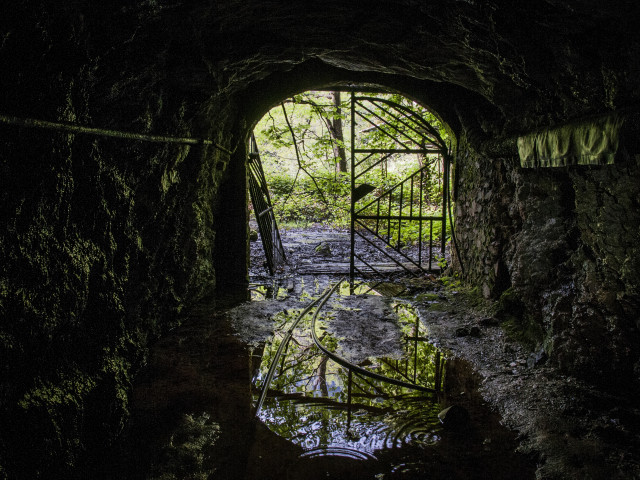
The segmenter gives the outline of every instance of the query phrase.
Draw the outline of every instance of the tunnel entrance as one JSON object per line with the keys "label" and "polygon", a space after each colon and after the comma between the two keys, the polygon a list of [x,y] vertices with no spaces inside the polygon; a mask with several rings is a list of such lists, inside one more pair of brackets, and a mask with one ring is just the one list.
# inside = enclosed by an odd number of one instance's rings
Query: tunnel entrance
{"label": "tunnel entrance", "polygon": [[[287,247],[291,253],[307,248],[301,260],[307,265],[296,265],[296,258],[290,258],[289,266],[294,272],[302,268],[305,273],[349,274],[350,278],[389,278],[438,271],[444,265],[445,248],[449,234],[447,215],[450,155],[448,138],[444,126],[431,111],[402,95],[379,91],[326,89],[296,95],[268,112],[256,126],[250,141],[248,162],[254,222],[263,246],[261,255],[252,247],[252,268],[255,273],[256,263],[263,264],[271,276],[284,260]],[[279,248],[280,236],[275,222],[282,223],[285,248]],[[308,240],[298,241],[310,231],[316,231]]]}

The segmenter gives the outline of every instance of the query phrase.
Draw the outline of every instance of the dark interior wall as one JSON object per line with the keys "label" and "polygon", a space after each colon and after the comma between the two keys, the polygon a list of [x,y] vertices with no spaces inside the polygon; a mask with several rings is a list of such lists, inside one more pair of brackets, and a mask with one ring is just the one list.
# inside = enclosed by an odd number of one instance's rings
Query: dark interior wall
{"label": "dark interior wall", "polygon": [[543,348],[564,371],[610,388],[639,388],[640,384],[640,341],[638,320],[639,294],[638,244],[640,228],[640,168],[635,157],[627,158],[613,165],[546,168],[521,168],[518,156],[494,158],[471,147],[463,140],[458,156],[458,198],[456,204],[457,237],[460,257],[467,282],[478,287],[485,297],[500,300],[503,308],[500,314],[534,348]]}
{"label": "dark interior wall", "polygon": [[[47,476],[55,470],[83,476],[80,465],[120,434],[126,420],[129,384],[149,340],[176,323],[179,312],[212,294],[217,284],[243,275],[246,243],[241,242],[246,217],[242,145],[250,126],[264,110],[291,93],[336,82],[387,85],[431,105],[463,140],[459,155],[460,214],[458,222],[469,280],[494,297],[511,285],[532,309],[550,347],[592,353],[581,340],[581,328],[593,336],[605,325],[619,365],[632,356],[637,343],[623,314],[637,314],[637,253],[632,226],[637,225],[637,166],[621,166],[557,173],[519,170],[508,155],[478,154],[480,144],[592,114],[637,107],[640,96],[640,46],[636,3],[581,1],[528,2],[515,8],[512,1],[330,1],[313,3],[267,0],[180,2],[149,1],[126,7],[117,2],[23,0],[3,8],[0,17],[0,114],[144,133],[211,139],[236,152],[231,157],[213,146],[153,143],[0,125],[1,220],[0,249],[0,475]],[[614,214],[624,231],[620,248],[611,242],[599,220]],[[596,362],[596,356],[569,356],[556,358],[571,371]],[[545,292],[562,292],[565,284],[572,290],[550,301]],[[549,233],[549,240],[536,234],[541,228]],[[235,207],[237,216],[224,213]]]}
{"label": "dark interior wall", "polygon": [[[216,237],[212,228],[217,188],[224,180],[228,156],[212,146],[157,143],[4,125],[0,127],[0,194],[2,198],[0,248],[0,476],[49,477],[52,472],[70,470],[83,478],[79,458],[84,451],[104,449],[124,428],[132,373],[144,360],[146,342],[177,323],[177,314],[191,302],[214,293],[213,253]],[[152,7],[129,11],[98,6],[81,9],[75,4],[23,2],[1,13],[0,55],[0,110],[2,114],[134,132],[220,140],[219,112],[224,108],[172,81],[166,66],[172,62],[171,39],[163,35]]]}

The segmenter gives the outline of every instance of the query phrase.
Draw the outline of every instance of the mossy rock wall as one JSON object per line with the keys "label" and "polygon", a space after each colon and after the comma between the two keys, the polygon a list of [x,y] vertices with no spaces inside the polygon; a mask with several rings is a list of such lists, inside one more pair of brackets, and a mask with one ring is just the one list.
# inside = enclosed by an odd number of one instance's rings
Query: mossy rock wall
{"label": "mossy rock wall", "polygon": [[[184,306],[212,294],[215,287],[213,218],[217,192],[228,156],[211,146],[155,143],[2,125],[0,132],[0,214],[6,228],[0,230],[0,389],[0,477],[49,478],[57,471],[82,477],[86,453],[106,449],[125,427],[131,378],[144,359],[147,342],[177,323]],[[18,5],[1,20],[5,37],[0,43],[0,102],[3,114],[135,132],[202,138],[216,136],[211,115],[203,124],[201,111],[213,108],[209,101],[175,87],[159,65],[173,61],[169,44],[154,58],[150,58],[144,46],[160,47],[152,12],[147,12],[148,23],[126,23],[133,18],[120,12],[102,15],[98,5],[94,17],[82,15],[70,6],[53,6],[49,9],[35,2]],[[105,22],[104,29],[90,29],[90,22]],[[99,38],[91,35],[109,31],[114,36]]]}
{"label": "mossy rock wall", "polygon": [[[640,169],[634,158],[607,166],[530,169],[521,168],[517,157],[492,158],[473,149],[464,139],[458,154],[456,167],[458,188],[456,208],[457,239],[465,278],[469,283],[481,286],[484,297],[499,299],[504,292],[516,297],[524,306],[521,322],[522,329],[542,333],[528,341],[542,345],[565,372],[612,387],[638,388],[640,384],[640,344],[638,319],[640,270],[638,266],[640,219]],[[531,328],[533,322],[540,327]]]}

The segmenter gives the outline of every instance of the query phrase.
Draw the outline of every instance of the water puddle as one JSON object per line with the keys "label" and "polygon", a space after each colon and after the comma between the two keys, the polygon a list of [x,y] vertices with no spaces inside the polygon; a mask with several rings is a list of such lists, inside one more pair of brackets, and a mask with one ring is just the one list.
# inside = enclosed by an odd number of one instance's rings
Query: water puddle
{"label": "water puddle", "polygon": [[350,286],[346,281],[327,299],[320,298],[328,283],[314,278],[305,284],[252,285],[252,301],[223,312],[204,312],[160,342],[153,350],[147,370],[135,386],[134,419],[126,454],[135,457],[122,478],[174,479],[183,478],[284,479],[404,479],[533,478],[533,465],[517,454],[514,435],[499,424],[499,418],[485,408],[477,392],[478,379],[469,365],[440,351],[429,342],[429,333],[408,302],[397,298],[403,288],[392,284]]}
{"label": "water puddle", "polygon": [[[286,337],[284,329],[279,330],[264,349],[259,370],[253,381],[255,390],[254,401],[257,402],[273,362],[278,362],[275,375],[269,386],[268,394],[257,416],[273,432],[303,449],[300,458],[335,457],[362,460],[377,460],[379,453],[402,449],[406,446],[424,446],[439,442],[443,426],[438,419],[437,393],[441,391],[444,358],[426,339],[426,332],[408,305],[358,300],[354,306],[334,303],[332,311],[320,314],[314,326],[309,314],[297,325],[280,358],[274,358]],[[371,330],[368,334],[386,345],[381,346],[388,356],[373,355],[344,342],[353,338],[338,336],[340,332],[366,328],[366,322]],[[375,327],[367,321],[367,310],[384,314]],[[315,344],[312,331],[315,326],[318,341],[335,357],[330,356]],[[290,311],[288,321],[294,321],[301,311]],[[393,322],[392,312],[396,314],[397,322]]]}
{"label": "water puddle", "polygon": [[[302,309],[282,311],[273,318],[277,329],[256,359],[260,365],[252,381],[254,406],[258,408],[257,416],[262,425],[296,451],[278,471],[287,478],[508,478],[528,470],[524,461],[516,467],[510,466],[514,445],[509,433],[501,428],[490,412],[483,411],[475,391],[466,391],[474,380],[449,378],[454,371],[473,377],[473,372],[456,359],[447,359],[445,354],[429,343],[427,330],[410,304],[380,294],[390,292],[401,293],[402,287],[393,284],[359,285],[354,289],[346,283],[319,313],[310,312],[301,318]],[[501,459],[497,472],[494,461],[497,451]],[[278,455],[262,451],[265,456]]]}

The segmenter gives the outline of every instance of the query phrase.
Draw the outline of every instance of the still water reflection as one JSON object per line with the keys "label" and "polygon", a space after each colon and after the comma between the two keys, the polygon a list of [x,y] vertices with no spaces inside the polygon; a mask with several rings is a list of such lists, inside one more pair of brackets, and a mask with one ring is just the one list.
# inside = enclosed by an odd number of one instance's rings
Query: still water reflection
{"label": "still water reflection", "polygon": [[[397,385],[361,374],[332,360],[315,345],[311,333],[311,315],[306,316],[299,324],[285,348],[285,353],[280,359],[276,374],[269,387],[269,395],[259,413],[260,420],[278,435],[304,448],[306,455],[333,455],[357,458],[372,458],[378,450],[399,448],[403,446],[431,444],[439,440],[442,427],[437,416],[440,409],[436,392],[440,391],[444,360],[439,351],[426,341],[426,331],[409,305],[392,304],[402,336],[397,354],[393,357],[370,356],[354,365],[378,376],[422,387],[422,391]],[[278,331],[265,349],[259,371],[254,380],[256,395],[262,390],[267,373],[285,336],[283,331]],[[338,353],[340,340],[330,333],[332,321],[336,320],[336,312],[321,313],[316,329],[323,346],[332,352]],[[286,312],[292,322],[299,315],[300,311]],[[367,321],[389,321],[386,319],[371,319]]]}
{"label": "still water reflection", "polygon": [[[204,479],[411,479],[533,478],[533,464],[513,452],[516,446],[514,435],[498,423],[499,418],[484,407],[477,391],[477,378],[468,364],[447,356],[428,342],[428,332],[409,303],[397,299],[399,289],[365,287],[353,289],[343,286],[318,314],[316,324],[312,326],[313,310],[287,335],[291,325],[308,303],[319,297],[325,286],[309,282],[304,289],[253,289],[256,300],[270,298],[270,302],[245,303],[231,310],[206,309],[158,342],[150,352],[148,366],[136,381],[128,439],[109,461],[106,477],[155,480]],[[452,404],[468,411],[468,421],[452,429],[441,423],[437,414]],[[271,365],[276,367],[265,398],[256,418],[256,408]],[[237,317],[255,319],[244,323],[245,331],[252,330],[255,335],[239,335]],[[324,350],[314,343],[312,328]],[[276,359],[275,354],[282,345],[283,355]],[[284,299],[294,296],[296,301],[288,303]]]}

